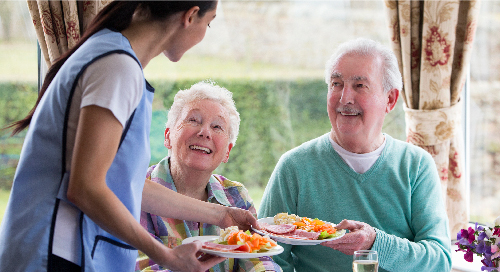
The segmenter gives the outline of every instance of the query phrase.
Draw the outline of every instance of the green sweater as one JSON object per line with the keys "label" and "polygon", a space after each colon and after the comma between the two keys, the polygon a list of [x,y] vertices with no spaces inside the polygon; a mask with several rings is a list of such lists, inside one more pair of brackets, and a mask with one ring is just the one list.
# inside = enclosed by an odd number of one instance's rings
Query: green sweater
{"label": "green sweater", "polygon": [[[379,256],[379,271],[430,271],[443,272],[451,270],[450,240],[447,217],[442,198],[440,182],[435,164],[430,154],[418,147],[395,139],[386,134],[386,145],[381,155],[372,167],[363,174],[356,173],[343,160],[331,146],[328,133],[289,151],[281,157],[272,175],[264,193],[258,215],[260,218],[273,216],[281,212],[286,212],[309,218],[316,218],[337,224],[344,219],[366,222],[376,229],[377,234],[372,249],[377,251]],[[283,253],[273,258],[282,267],[284,272],[296,272],[331,271],[352,271],[352,257],[327,247],[319,245],[311,246],[295,246],[281,244],[285,249]]]}

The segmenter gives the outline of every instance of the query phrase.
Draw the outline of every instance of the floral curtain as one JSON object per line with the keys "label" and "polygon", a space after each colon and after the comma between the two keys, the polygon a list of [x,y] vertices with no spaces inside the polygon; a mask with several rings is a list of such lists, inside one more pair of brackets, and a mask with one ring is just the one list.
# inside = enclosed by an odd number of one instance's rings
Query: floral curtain
{"label": "floral curtain", "polygon": [[48,67],[61,55],[76,44],[91,20],[110,0],[76,1],[78,0],[37,0],[35,1],[27,0],[28,6],[37,35],[41,50]]}
{"label": "floral curtain", "polygon": [[465,84],[467,69],[470,58],[479,11],[479,0],[463,1],[443,1],[427,0],[423,1],[401,0],[385,0],[392,46],[398,60],[403,77],[404,87],[400,96],[404,99],[407,141],[426,149],[434,158],[440,177],[450,223],[450,233],[456,233],[467,226],[469,216],[467,209],[465,179],[463,172],[463,163],[464,153],[461,120],[462,108],[460,96]]}

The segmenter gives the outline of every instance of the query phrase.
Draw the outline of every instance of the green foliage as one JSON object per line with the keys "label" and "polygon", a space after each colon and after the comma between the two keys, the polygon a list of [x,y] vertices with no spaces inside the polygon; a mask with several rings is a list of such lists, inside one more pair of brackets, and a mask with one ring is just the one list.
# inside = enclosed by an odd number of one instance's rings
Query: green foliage
{"label": "green foliage", "polygon": [[1,224],[9,198],[10,190],[5,190],[0,188],[0,222]]}
{"label": "green foliage", "polygon": [[[265,187],[275,165],[282,154],[301,143],[319,136],[330,130],[330,125],[326,110],[326,85],[322,80],[286,81],[238,80],[214,80],[217,84],[231,91],[241,118],[240,131],[235,147],[231,151],[229,162],[220,166],[216,171],[232,180],[239,181],[249,187],[255,186]],[[193,80],[169,82],[151,82],[156,89],[155,100],[163,102],[163,106],[167,109],[171,106],[174,97],[178,90],[187,88],[199,81]],[[163,145],[163,131],[166,120],[166,113],[161,109],[163,114],[154,114],[154,118],[162,118],[161,122],[153,119],[151,138],[152,154],[152,165],[168,154]],[[161,124],[162,128],[155,128],[155,124]],[[159,147],[161,151],[153,150]]]}
{"label": "green foliage", "polygon": [[[310,140],[330,131],[331,126],[327,115],[326,104],[327,87],[322,79],[286,81],[226,79],[213,81],[231,91],[241,118],[240,132],[235,146],[231,151],[229,162],[220,166],[216,171],[230,179],[241,182],[248,187],[264,188],[277,162],[282,154],[306,141]],[[153,116],[150,135],[151,145],[151,164],[156,163],[168,154],[163,144],[165,124],[167,120],[167,113],[178,90],[188,88],[199,80],[179,80],[177,81],[151,81],[156,90],[153,108]],[[24,117],[35,103],[37,97],[36,84],[0,84],[0,126],[4,126]],[[0,135],[0,188],[10,189],[21,148],[24,136],[8,137],[8,131],[3,131]],[[404,139],[404,120],[401,106],[397,106],[395,111],[387,116],[384,131],[400,139]]]}
{"label": "green foliage", "polygon": [[167,118],[167,111],[165,110],[158,109],[152,112],[152,120],[150,134],[151,159],[151,165],[158,162],[167,155],[167,150],[164,146],[164,137],[165,125]]}
{"label": "green foliage", "polygon": [[[32,84],[10,83],[0,83],[0,127],[2,128],[12,123],[25,117],[29,111],[35,104],[37,97],[37,88],[36,83]],[[13,137],[9,137],[11,130],[0,130],[0,189],[10,189],[19,157],[20,152],[24,139],[25,131]]]}
{"label": "green foliage", "polygon": [[[229,162],[221,164],[215,172],[223,175],[232,180],[241,182],[248,187],[265,187],[276,164],[282,154],[306,141],[313,139],[330,131],[331,125],[328,118],[326,105],[327,87],[325,82],[321,79],[288,81],[226,79],[222,80],[214,80],[217,84],[231,91],[241,118],[240,131],[235,147],[231,151]],[[168,154],[163,144],[164,136],[163,132],[167,118],[167,110],[171,105],[177,91],[188,88],[199,80],[179,80],[174,82],[166,81],[151,82],[156,89],[155,96],[156,110],[153,114],[153,121],[151,131],[152,164],[156,163]],[[405,133],[404,114],[400,101],[397,107],[386,118],[383,131],[396,138],[405,140]],[[164,108],[159,108],[161,103]]]}
{"label": "green foliage", "polygon": [[0,83],[0,127],[3,127],[15,121],[19,120],[23,118],[27,115],[29,111],[35,104],[37,97],[37,87],[36,83],[32,84],[20,83]]}

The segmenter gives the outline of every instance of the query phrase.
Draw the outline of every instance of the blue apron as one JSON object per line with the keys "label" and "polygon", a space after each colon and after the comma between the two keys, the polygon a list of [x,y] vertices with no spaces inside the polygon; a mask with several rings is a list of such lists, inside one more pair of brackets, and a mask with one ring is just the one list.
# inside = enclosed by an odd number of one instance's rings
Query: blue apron
{"label": "blue apron", "polygon": [[[91,36],[63,65],[51,83],[36,109],[25,139],[15,176],[8,205],[0,229],[0,271],[47,271],[52,249],[52,241],[54,233],[54,226],[58,204],[62,201],[68,202],[66,196],[69,174],[65,166],[66,138],[66,129],[70,106],[79,107],[79,105],[70,105],[75,88],[79,78],[88,65],[101,58],[110,54],[126,54],[134,58],[140,64],[128,41],[121,33],[105,29]],[[127,121],[117,153],[106,176],[107,185],[123,203],[139,222],[143,187],[146,173],[150,160],[149,136],[154,89],[144,80],[142,97],[138,106]],[[81,258],[82,268],[86,271],[134,271],[137,250],[103,230],[84,214],[80,211],[79,226],[81,247],[77,253]]]}

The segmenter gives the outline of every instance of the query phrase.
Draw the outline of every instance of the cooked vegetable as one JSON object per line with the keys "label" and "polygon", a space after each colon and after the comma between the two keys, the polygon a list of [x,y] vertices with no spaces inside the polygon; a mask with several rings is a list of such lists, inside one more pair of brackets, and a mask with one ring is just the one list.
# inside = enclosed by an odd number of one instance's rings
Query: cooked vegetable
{"label": "cooked vegetable", "polygon": [[[314,232],[321,233],[317,239],[319,240],[332,238],[336,236],[337,230],[332,224],[323,221],[316,218],[314,219],[309,218],[305,217],[299,217],[293,214],[289,215],[286,213],[278,213],[274,218],[274,223],[277,225],[282,224],[286,224],[286,223],[295,225],[297,229],[304,230],[310,232]],[[279,223],[281,222],[287,222],[285,223]]]}
{"label": "cooked vegetable", "polygon": [[252,253],[259,253],[267,251],[278,245],[267,236],[262,236],[257,233],[250,233],[250,231],[243,232],[242,230],[235,231],[234,227],[229,234],[225,229],[220,232],[224,235],[214,242],[221,244],[234,245],[240,245],[243,246],[237,249],[240,251]]}

